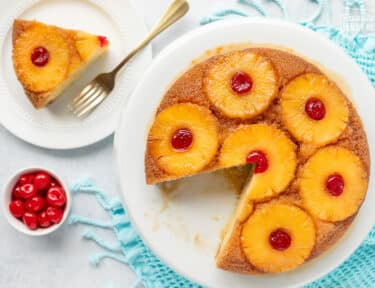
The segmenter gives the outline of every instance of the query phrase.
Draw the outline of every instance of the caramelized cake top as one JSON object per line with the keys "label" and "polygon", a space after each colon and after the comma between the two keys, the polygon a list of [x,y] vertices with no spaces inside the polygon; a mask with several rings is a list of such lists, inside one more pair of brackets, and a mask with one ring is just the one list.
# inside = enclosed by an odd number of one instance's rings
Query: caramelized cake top
{"label": "caramelized cake top", "polygon": [[[154,184],[224,168],[239,166],[248,163],[254,163],[255,169],[252,179],[246,183],[234,215],[226,228],[226,232],[216,258],[218,267],[240,273],[281,272],[293,269],[308,259],[321,253],[339,239],[352,221],[365,196],[369,173],[369,152],[366,136],[359,117],[353,105],[339,87],[314,65],[296,55],[276,49],[264,48],[249,48],[212,57],[194,65],[175,81],[165,94],[157,110],[154,122],[149,133],[145,155],[145,171],[147,184]],[[253,241],[252,230],[264,236],[258,243]],[[271,211],[278,209],[284,213],[284,222]],[[305,228],[304,237],[299,234]]]}

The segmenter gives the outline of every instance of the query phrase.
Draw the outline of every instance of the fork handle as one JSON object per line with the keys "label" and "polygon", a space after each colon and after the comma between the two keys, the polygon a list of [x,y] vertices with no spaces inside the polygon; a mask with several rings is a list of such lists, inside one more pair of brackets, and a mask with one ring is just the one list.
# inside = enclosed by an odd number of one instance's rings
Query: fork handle
{"label": "fork handle", "polygon": [[111,74],[116,74],[130,59],[147,45],[157,36],[167,28],[185,15],[189,9],[189,3],[185,0],[174,0],[168,7],[159,21],[152,29],[146,38],[141,41],[136,48],[135,48],[114,68],[111,72]]}

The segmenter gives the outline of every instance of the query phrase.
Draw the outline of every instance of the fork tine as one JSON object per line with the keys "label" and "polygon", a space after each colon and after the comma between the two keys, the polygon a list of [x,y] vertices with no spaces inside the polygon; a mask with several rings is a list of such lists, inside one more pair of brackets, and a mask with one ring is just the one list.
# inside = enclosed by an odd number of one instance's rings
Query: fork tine
{"label": "fork tine", "polygon": [[80,111],[84,109],[94,101],[96,100],[99,95],[104,91],[100,89],[96,89],[98,90],[93,94],[91,94],[91,95],[87,100],[80,104],[75,106],[74,110],[73,108],[73,113],[76,114],[80,113]]}
{"label": "fork tine", "polygon": [[80,93],[80,94],[75,97],[72,102],[72,104],[74,104],[79,100],[88,92],[96,86],[96,83],[88,83],[90,84],[86,85]]}
{"label": "fork tine", "polygon": [[99,87],[98,89],[95,89],[95,91],[91,92],[89,96],[85,97],[85,99],[74,105],[73,110],[74,111],[80,110],[86,106],[96,98],[102,91]]}
{"label": "fork tine", "polygon": [[83,110],[78,114],[78,117],[81,117],[91,111],[95,108],[106,98],[107,93],[108,92],[104,91],[98,96],[97,96],[95,101],[94,101],[90,104]]}
{"label": "fork tine", "polygon": [[101,88],[100,85],[96,84],[94,84],[84,95],[83,92],[78,96],[76,98],[80,98],[78,100],[74,102],[75,99],[73,100],[72,104],[73,108],[81,105],[93,95]]}

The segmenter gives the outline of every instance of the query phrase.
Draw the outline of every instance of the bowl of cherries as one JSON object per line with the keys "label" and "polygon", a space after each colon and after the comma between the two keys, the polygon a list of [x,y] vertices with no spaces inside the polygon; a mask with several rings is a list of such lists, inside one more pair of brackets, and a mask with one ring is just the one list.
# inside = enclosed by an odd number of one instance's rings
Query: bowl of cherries
{"label": "bowl of cherries", "polygon": [[60,227],[66,219],[70,209],[71,201],[69,191],[62,180],[49,170],[41,168],[28,168],[20,171],[12,177],[6,186],[3,195],[3,210],[8,221],[11,225],[19,231],[32,236],[39,236],[48,234],[54,231]]}

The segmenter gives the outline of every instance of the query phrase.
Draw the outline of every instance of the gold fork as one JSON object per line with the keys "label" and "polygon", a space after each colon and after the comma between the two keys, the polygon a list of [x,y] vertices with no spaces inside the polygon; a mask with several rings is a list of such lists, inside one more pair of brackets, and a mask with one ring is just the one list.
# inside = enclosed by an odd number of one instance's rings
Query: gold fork
{"label": "gold fork", "polygon": [[79,95],[75,97],[68,107],[73,111],[73,113],[79,117],[81,117],[87,114],[97,107],[101,103],[102,103],[114,88],[116,75],[127,62],[163,31],[186,14],[189,9],[188,1],[184,0],[174,0],[169,6],[159,21],[144,40],[134,49],[110,72],[100,74],[95,78],[86,86],[82,90]]}

